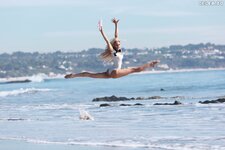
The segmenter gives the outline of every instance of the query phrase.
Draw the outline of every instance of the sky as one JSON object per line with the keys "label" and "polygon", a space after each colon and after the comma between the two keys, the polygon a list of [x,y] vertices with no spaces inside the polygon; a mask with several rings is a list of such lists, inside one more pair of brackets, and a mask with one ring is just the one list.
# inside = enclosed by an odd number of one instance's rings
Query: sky
{"label": "sky", "polygon": [[215,6],[202,6],[201,3],[207,0],[0,0],[0,53],[7,52],[9,53],[17,51],[32,52],[50,52],[59,51],[72,52],[84,50],[91,48],[105,48],[105,43],[97,27],[98,19],[103,19],[103,26],[105,33],[109,39],[113,38],[114,30],[114,26],[111,20],[114,16],[119,19],[119,35],[122,47],[127,48],[154,48],[178,44],[185,45],[191,43],[195,44],[200,43],[205,43],[209,42],[217,44],[225,44],[225,7],[224,0],[220,0],[223,5]]}

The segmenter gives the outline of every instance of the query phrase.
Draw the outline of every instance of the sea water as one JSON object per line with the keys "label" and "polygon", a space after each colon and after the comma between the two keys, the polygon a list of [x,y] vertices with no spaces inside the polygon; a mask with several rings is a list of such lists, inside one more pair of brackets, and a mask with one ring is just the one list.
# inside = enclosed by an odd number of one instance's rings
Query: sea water
{"label": "sea water", "polygon": [[[117,79],[93,79],[89,78],[59,79],[45,79],[38,82],[7,84],[1,83],[0,86],[0,150],[5,149],[43,149],[48,146],[48,149],[133,149],[137,150],[144,149],[165,150],[178,149],[204,150],[211,149],[225,149],[225,104],[200,104],[199,101],[212,100],[225,96],[225,70],[218,71],[195,71],[191,72],[136,74]],[[96,97],[112,96],[113,95],[117,96],[134,97],[144,97],[159,96],[164,97],[161,99],[124,101],[116,102],[91,102]],[[182,105],[157,106],[153,104],[161,102],[172,103],[176,100],[182,102]],[[94,119],[88,120],[80,119],[80,109],[89,115]],[[134,104],[142,102],[143,106],[118,106],[121,104]],[[98,107],[103,103],[109,103],[111,107]],[[17,146],[26,143],[29,146]]]}

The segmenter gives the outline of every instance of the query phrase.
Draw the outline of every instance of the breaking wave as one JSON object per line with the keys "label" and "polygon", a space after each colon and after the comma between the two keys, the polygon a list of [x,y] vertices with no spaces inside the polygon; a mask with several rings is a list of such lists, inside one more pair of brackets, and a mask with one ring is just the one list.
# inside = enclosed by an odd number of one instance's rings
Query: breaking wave
{"label": "breaking wave", "polygon": [[122,139],[106,141],[94,141],[86,140],[88,141],[77,139],[69,139],[65,141],[53,141],[37,139],[33,139],[24,137],[18,138],[12,138],[0,137],[0,140],[9,140],[24,141],[29,143],[42,144],[46,144],[67,145],[73,145],[90,146],[94,146],[113,147],[117,147],[138,148],[150,148],[154,150],[160,150],[158,149],[169,150],[199,150],[214,149],[221,150],[225,148],[224,144],[211,144],[209,143],[215,141],[220,143],[224,141],[225,137],[176,137],[156,138],[152,137],[151,140],[143,138],[139,139]]}
{"label": "breaking wave", "polygon": [[14,83],[19,83],[34,82],[42,82],[46,80],[55,79],[65,78],[64,77],[64,76],[60,74],[54,75],[48,75],[40,73],[40,74],[35,75],[31,76],[18,77],[6,78],[0,78],[0,82],[1,84]]}
{"label": "breaking wave", "polygon": [[31,94],[39,92],[45,92],[52,91],[52,89],[45,89],[31,88],[27,88],[23,89],[25,88],[21,88],[19,89],[8,91],[0,91],[0,97],[15,96],[23,94]]}

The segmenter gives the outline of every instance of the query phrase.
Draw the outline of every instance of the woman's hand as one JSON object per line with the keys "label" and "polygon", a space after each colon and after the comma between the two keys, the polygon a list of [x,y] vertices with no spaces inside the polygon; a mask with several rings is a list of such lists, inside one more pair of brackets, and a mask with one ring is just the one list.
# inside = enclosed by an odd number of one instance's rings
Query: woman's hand
{"label": "woman's hand", "polygon": [[98,27],[100,32],[103,32],[103,28],[104,27],[100,26]]}
{"label": "woman's hand", "polygon": [[99,31],[102,32],[103,30],[102,20],[99,20],[98,25]]}
{"label": "woman's hand", "polygon": [[120,19],[113,18],[112,21],[114,24],[118,24],[119,20]]}

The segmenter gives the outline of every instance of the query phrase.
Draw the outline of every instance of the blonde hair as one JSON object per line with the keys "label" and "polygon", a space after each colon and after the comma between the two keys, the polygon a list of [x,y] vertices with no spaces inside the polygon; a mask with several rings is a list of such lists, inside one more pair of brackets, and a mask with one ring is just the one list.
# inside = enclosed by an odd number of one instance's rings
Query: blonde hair
{"label": "blonde hair", "polygon": [[[100,59],[104,61],[105,62],[112,62],[113,56],[112,58],[112,53],[108,46],[106,46],[105,51],[100,54]],[[110,42],[111,46],[113,47],[114,42],[119,38],[113,38]]]}

